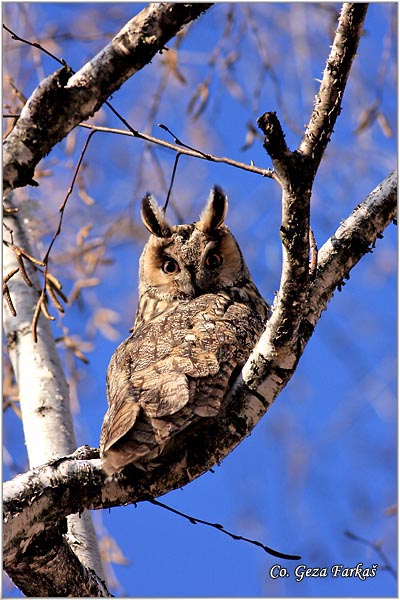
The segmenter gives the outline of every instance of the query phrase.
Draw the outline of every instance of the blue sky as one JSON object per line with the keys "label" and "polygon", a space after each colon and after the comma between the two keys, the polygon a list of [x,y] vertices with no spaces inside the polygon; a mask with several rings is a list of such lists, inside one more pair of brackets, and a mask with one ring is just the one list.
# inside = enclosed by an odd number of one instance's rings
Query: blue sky
{"label": "blue sky", "polygon": [[[301,554],[300,564],[328,569],[337,563],[351,568],[362,562],[365,568],[382,561],[372,548],[344,536],[346,529],[372,542],[382,541],[382,548],[393,566],[397,564],[396,520],[386,512],[397,501],[396,314],[397,229],[391,225],[371,253],[356,266],[341,293],[336,293],[321,319],[292,380],[248,438],[211,473],[165,496],[162,501],[195,517],[222,523],[228,530],[258,540],[282,552]],[[169,139],[155,124],[163,122],[184,141],[203,150],[268,167],[271,163],[259,139],[247,150],[242,150],[247,125],[265,111],[276,110],[293,149],[309,116],[331,41],[328,31],[335,5],[254,3],[235,6],[232,32],[212,75],[210,102],[197,121],[193,121],[186,107],[197,86],[211,72],[206,61],[221,39],[229,6],[219,3],[190,28],[179,49],[179,67],[187,83],[183,84],[170,77],[153,122],[147,118],[162,76],[160,55],[112,96],[111,102],[135,128]],[[139,140],[96,133],[86,154],[85,188],[96,203],[88,207],[76,192],[68,202],[62,234],[54,249],[54,272],[62,279],[67,293],[72,292],[73,266],[58,264],[63,251],[73,244],[80,227],[92,223],[91,240],[101,236],[118,217],[122,219],[116,233],[109,240],[106,255],[114,264],[99,267],[100,285],[83,293],[82,302],[73,304],[55,326],[56,336],[63,325],[93,344],[88,366],[80,365],[78,387],[79,405],[74,414],[79,444],[97,446],[105,405],[105,372],[114,347],[127,336],[135,312],[138,259],[146,236],[139,223],[139,199],[149,190],[162,199],[165,195],[154,160]],[[383,570],[364,582],[355,577],[310,577],[296,583],[293,563],[276,559],[254,546],[235,541],[207,527],[192,524],[155,506],[144,503],[93,514],[99,529],[113,537],[130,564],[111,566],[120,586],[112,589],[117,596],[340,597],[396,596],[396,580]],[[389,36],[394,4],[372,3],[337,125],[314,185],[311,223],[320,247],[350,212],[396,165],[396,118],[397,104],[395,35]],[[280,191],[272,181],[238,169],[183,157],[178,168],[173,200],[187,222],[195,220],[214,182],[224,187],[231,201],[227,222],[236,235],[258,287],[270,302],[279,284],[281,254],[279,241]],[[3,22],[23,36],[38,39],[77,70],[144,5],[133,3],[48,3],[20,5],[12,2],[4,7]],[[53,174],[40,180],[40,187],[26,192],[51,232],[57,218],[58,207],[66,193],[87,132],[79,130],[72,151],[63,140],[43,163]],[[59,67],[41,54],[39,70],[33,51],[20,44],[13,51],[5,33],[5,73],[14,73],[14,82],[28,96],[41,78]],[[5,479],[27,467],[20,422],[9,409],[4,416],[4,443],[15,464],[4,468]],[[116,339],[109,339],[93,326],[93,311],[101,306],[116,312]],[[360,115],[380,97],[379,110],[393,130],[393,137],[386,136],[381,119],[356,136]],[[261,72],[261,47],[250,34],[255,22],[272,65],[263,78],[258,99],[254,95]],[[153,150],[168,185],[175,155],[163,149]],[[123,127],[110,112],[103,108],[96,122],[113,127]],[[240,55],[232,71],[223,71],[223,58],[236,49]],[[272,580],[268,572],[275,563],[287,568],[290,576]],[[124,221],[138,224],[136,238],[122,229]],[[6,596],[21,595],[11,587],[3,588]]]}

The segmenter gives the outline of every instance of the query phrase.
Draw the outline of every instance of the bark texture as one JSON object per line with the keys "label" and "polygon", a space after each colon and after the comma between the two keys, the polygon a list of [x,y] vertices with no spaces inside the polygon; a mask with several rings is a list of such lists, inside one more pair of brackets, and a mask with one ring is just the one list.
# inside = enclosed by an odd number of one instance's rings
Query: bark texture
{"label": "bark texture", "polygon": [[34,180],[34,169],[39,161],[78,124],[92,116],[102,105],[112,93],[119,89],[122,84],[135,73],[149,63],[155,55],[165,49],[165,44],[185,26],[209,8],[212,4],[200,3],[151,3],[126,24],[110,43],[76,73],[66,66],[47,77],[35,90],[24,107],[16,125],[6,140],[3,147],[3,179],[4,193],[10,189],[27,185],[37,185]]}
{"label": "bark texture", "polygon": [[[76,74],[67,65],[48,77],[37,87],[27,102],[16,125],[3,144],[3,189],[6,194],[10,189],[27,185],[37,185],[33,178],[35,166],[51,149],[80,122],[90,117],[123,82],[148,63],[180,29],[209,8],[210,4],[155,3],[149,5],[126,24],[107,46]],[[18,273],[7,283],[17,314],[14,318],[5,306],[5,328],[8,345],[20,391],[24,430],[31,467],[44,463],[50,459],[73,451],[76,446],[69,406],[68,389],[60,364],[49,324],[41,315],[39,319],[37,344],[33,343],[31,332],[32,316],[40,294],[40,284],[34,268],[27,263],[25,267],[34,286],[28,287]],[[26,595],[97,596],[109,596],[106,588],[94,530],[89,514],[85,511],[80,515],[69,515],[67,530],[56,518],[54,530],[42,533],[40,524],[33,528],[22,546],[16,545],[5,561],[8,574]],[[5,276],[18,267],[14,245],[29,252],[29,218],[21,213],[8,216],[8,226],[12,233],[5,250],[4,272]],[[77,571],[77,560],[80,566],[79,584],[72,589],[72,582]]]}
{"label": "bark texture", "polygon": [[[109,594],[95,575],[76,558],[65,538],[65,518],[86,508],[96,509],[127,504],[158,496],[190,482],[220,461],[247,436],[291,377],[320,316],[325,309],[335,290],[393,219],[396,211],[397,179],[394,173],[387,177],[353,212],[339,227],[319,252],[316,272],[309,276],[309,242],[310,200],[313,181],[339,112],[347,79],[356,54],[367,4],[344,4],[316,103],[304,136],[297,150],[291,151],[287,146],[276,113],[265,113],[258,121],[264,135],[264,145],[272,160],[276,177],[282,188],[282,215],[281,234],[283,253],[281,285],[266,329],[224,402],[218,417],[205,419],[201,426],[188,428],[168,454],[162,455],[160,467],[148,473],[130,467],[114,478],[107,478],[101,467],[97,449],[83,447],[70,456],[74,446],[72,439],[61,458],[58,450],[46,458],[49,462],[34,468],[4,485],[4,557],[6,570],[26,595],[103,596]],[[161,4],[151,4],[127,24],[109,45],[75,75],[66,67],[47,78],[29,99],[17,124],[5,143],[5,189],[33,183],[34,168],[40,159],[77,124],[94,113],[112,92],[153,57],[180,28],[208,8],[209,4]],[[15,331],[7,324],[10,349],[16,355],[23,346],[33,313]],[[10,227],[24,229],[23,222],[16,220]],[[16,310],[23,312],[24,299]]]}
{"label": "bark texture", "polygon": [[[14,562],[16,548],[24,547],[34,531],[50,528],[66,515],[86,507],[96,509],[124,505],[159,496],[188,483],[224,458],[251,430],[290,379],[294,367],[287,368],[287,356],[270,358],[276,354],[275,345],[267,330],[255,348],[232,392],[232,400],[226,404],[218,418],[209,419],[206,432],[188,432],[186,440],[166,456],[161,455],[162,465],[150,472],[139,471],[133,467],[113,478],[107,478],[101,467],[97,449],[82,447],[75,453],[18,476],[4,485],[3,505],[5,517],[4,530],[4,555],[7,561]],[[300,327],[292,341],[297,345],[296,356],[298,360],[318,321],[335,291],[350,271],[369,250],[395,216],[397,207],[397,174],[392,173],[353,211],[321,249],[317,277],[309,288]],[[257,394],[252,402],[248,402],[249,387]]]}
{"label": "bark texture", "polygon": [[[31,329],[32,317],[41,292],[41,287],[37,271],[29,261],[25,261],[24,266],[32,286],[27,285],[19,271],[8,283],[16,313],[14,317],[10,312],[9,307],[5,304],[3,324],[8,350],[19,389],[19,398],[26,445],[30,468],[35,467],[75,449],[76,445],[69,402],[69,391],[49,322],[41,315],[38,322],[38,342],[34,342]],[[53,592],[63,587],[63,595],[69,595],[70,585],[75,575],[77,562],[80,566],[80,582],[85,581],[85,588],[101,596],[108,595],[95,532],[90,515],[86,510],[80,514],[70,514],[62,525],[71,542],[69,546],[58,525],[55,530],[41,534],[40,525],[32,530],[29,543],[7,557],[13,567],[7,572],[20,589],[29,591],[30,595],[41,596],[48,587],[39,587],[45,582],[51,583]],[[6,275],[19,267],[16,249],[21,248],[30,254],[34,254],[28,239],[32,234],[29,227],[30,220],[26,205],[20,207],[19,212],[5,216],[6,233],[4,237],[3,270]],[[5,208],[12,208],[9,197]],[[62,577],[55,578],[53,573],[62,573]],[[37,564],[33,558],[37,553],[38,559]],[[71,560],[66,562],[66,556],[70,556]]]}

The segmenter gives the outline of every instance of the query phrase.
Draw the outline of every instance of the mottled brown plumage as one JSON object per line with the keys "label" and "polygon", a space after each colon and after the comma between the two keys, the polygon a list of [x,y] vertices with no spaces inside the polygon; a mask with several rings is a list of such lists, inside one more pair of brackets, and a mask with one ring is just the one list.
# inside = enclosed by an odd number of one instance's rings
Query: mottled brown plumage
{"label": "mottled brown plumage", "polygon": [[154,467],[157,457],[182,429],[199,420],[217,415],[222,401],[229,387],[230,378],[243,366],[268,317],[269,308],[252,281],[237,243],[230,231],[223,223],[227,208],[227,198],[219,187],[215,187],[198,222],[188,225],[170,226],[161,210],[149,195],[144,198],[142,204],[142,220],[151,233],[140,260],[139,279],[139,303],[132,335],[119,346],[112,357],[107,374],[107,396],[109,405],[102,427],[100,449],[104,470],[110,474],[130,463],[144,469]]}

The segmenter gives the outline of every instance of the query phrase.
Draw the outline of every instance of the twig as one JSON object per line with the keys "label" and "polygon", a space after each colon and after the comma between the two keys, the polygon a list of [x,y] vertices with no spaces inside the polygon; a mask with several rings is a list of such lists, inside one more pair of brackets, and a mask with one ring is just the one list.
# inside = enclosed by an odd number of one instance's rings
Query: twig
{"label": "twig", "polygon": [[65,60],[59,58],[43,47],[43,46],[36,42],[31,42],[19,36],[13,31],[3,24],[3,28],[10,34],[12,39],[19,41],[38,49],[45,53],[47,55],[55,60],[63,66],[68,66]]}
{"label": "twig", "polygon": [[377,553],[382,560],[384,564],[379,566],[381,570],[385,570],[389,572],[397,580],[397,572],[390,563],[386,555],[382,549],[382,544],[378,542],[373,542],[367,539],[365,539],[345,529],[344,533],[347,537],[351,539],[359,542],[369,547]]}
{"label": "twig", "polygon": [[180,146],[150,135],[130,129],[128,132],[120,129],[93,125],[81,122],[78,126],[95,130],[101,132],[130,136],[139,138],[182,154],[213,162],[226,164],[234,167],[277,180],[276,174],[274,170],[269,168],[263,169],[254,165],[244,163],[225,157],[221,157],[214,155],[205,153],[199,150],[194,149],[190,149],[190,147]]}
{"label": "twig", "polygon": [[50,320],[55,320],[49,313],[46,305],[47,293],[55,306],[62,314],[64,310],[56,296],[57,292],[66,303],[67,299],[61,291],[61,283],[52,275],[48,271],[48,264],[50,253],[58,235],[61,233],[62,223],[67,202],[72,193],[82,162],[90,141],[96,131],[91,131],[88,136],[81,153],[73,176],[71,184],[61,205],[59,211],[60,215],[57,228],[51,240],[42,262],[44,269],[43,275],[44,277],[43,285],[40,297],[36,306],[31,326],[34,339],[37,343],[37,327],[40,311],[42,311],[45,317]]}
{"label": "twig", "polygon": [[19,270],[19,267],[15,267],[17,268],[12,269],[5,277],[3,280],[3,294],[6,300],[8,306],[11,313],[14,317],[17,315],[15,308],[12,301],[9,289],[7,283]]}
{"label": "twig", "polygon": [[[197,158],[208,160],[212,162],[219,162],[273,179],[276,179],[273,169],[263,169],[224,157],[219,157],[188,147],[176,138],[178,145],[169,143],[153,136],[140,132],[131,126],[111,104],[108,100],[104,102],[123,124],[127,127],[128,131],[104,127],[95,126],[85,123],[80,123],[80,126],[95,130],[132,136],[170,149]],[[75,73],[73,69],[67,65],[66,61],[57,57],[37,43],[29,41],[19,36],[3,24],[4,28],[11,34],[12,38],[32,46],[41,50],[60,64],[69,68],[71,73]],[[159,125],[164,129],[170,133],[169,129],[164,125]]]}
{"label": "twig", "polygon": [[78,161],[72,180],[71,184],[63,201],[59,209],[60,216],[58,226],[55,232],[44,257],[43,261],[47,267],[49,255],[57,237],[60,233],[65,209],[68,200],[71,195],[79,172],[82,162],[90,141],[96,131],[91,131],[87,138]]}
{"label": "twig", "polygon": [[147,500],[153,504],[161,507],[186,519],[193,524],[202,524],[214,528],[227,535],[233,539],[243,541],[262,548],[264,551],[273,556],[289,560],[299,560],[302,558],[297,555],[291,555],[277,551],[267,546],[256,540],[246,538],[240,535],[234,534],[225,529],[221,524],[209,522],[186,514],[163,503],[153,498]]}
{"label": "twig", "polygon": [[177,144],[182,147],[201,154],[203,158],[209,160],[210,156],[211,155],[207,154],[195,149],[181,141],[165,124],[159,123],[158,122],[158,127],[159,127],[164,130],[172,136],[176,144]]}
{"label": "twig", "polygon": [[[45,305],[48,280],[48,262],[49,256],[56,239],[61,232],[62,223],[66,204],[71,194],[89,142],[96,131],[101,131],[128,135],[169,148],[177,153],[174,165],[170,186],[165,204],[165,210],[168,204],[178,162],[181,155],[185,154],[214,162],[220,162],[255,173],[278,180],[274,171],[270,169],[262,169],[223,157],[214,156],[188,146],[173,134],[165,124],[158,125],[173,136],[176,144],[172,144],[149,135],[141,133],[131,126],[129,122],[107,101],[104,102],[109,108],[128,129],[127,131],[89,125],[83,122],[79,125],[91,129],[78,162],[71,185],[60,208],[60,216],[58,225],[43,260],[44,272],[43,288],[37,304],[32,322],[32,329],[35,341],[37,338],[37,326],[40,310],[49,318],[54,319],[49,314]],[[70,68],[64,59],[60,59],[37,42],[31,42],[18,35],[3,24],[4,29],[16,40],[39,49],[65,67],[73,74],[74,70]],[[24,267],[19,250],[16,254],[22,276],[28,285],[32,285]],[[59,311],[63,312],[62,306],[58,301],[53,289],[50,289],[49,295],[53,303]],[[10,309],[14,315],[15,309],[12,304],[8,288],[6,285],[4,291]],[[28,260],[34,261],[33,257],[27,256]]]}
{"label": "twig", "polygon": [[182,155],[181,153],[177,153],[175,159],[172,172],[170,184],[167,194],[166,200],[162,210],[165,213],[168,206],[169,201],[172,190],[173,185],[177,168],[179,160]]}

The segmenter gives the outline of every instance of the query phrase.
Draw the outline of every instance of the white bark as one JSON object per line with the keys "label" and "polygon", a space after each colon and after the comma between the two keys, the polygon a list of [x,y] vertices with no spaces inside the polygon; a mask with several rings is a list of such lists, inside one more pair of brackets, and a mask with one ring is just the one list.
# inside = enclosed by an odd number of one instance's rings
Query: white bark
{"label": "white bark", "polygon": [[35,166],[51,149],[57,143],[82,121],[86,120],[96,112],[113,92],[119,89],[126,80],[150,62],[157,52],[162,52],[168,41],[179,32],[181,28],[195,19],[210,7],[209,3],[162,3],[151,3],[126,24],[118,34],[90,61],[74,74],[69,67],[64,67],[42,81],[25,104],[17,124],[6,139],[3,146],[3,185],[5,193],[14,188],[35,183],[33,179]]}
{"label": "white bark", "polygon": [[[11,297],[17,313],[15,317],[11,315],[9,308],[5,302],[3,324],[10,356],[19,390],[19,396],[25,440],[30,468],[41,465],[52,459],[73,452],[76,446],[69,401],[68,386],[62,368],[49,321],[40,315],[37,329],[38,341],[34,342],[31,329],[32,319],[41,288],[37,272],[29,262],[25,261],[26,270],[34,286],[29,287],[18,272],[8,283]],[[84,565],[94,570],[100,578],[105,579],[95,533],[90,514],[85,512],[81,517],[77,514],[68,516],[69,533],[74,541],[73,549]],[[19,213],[5,217],[5,223],[12,231],[13,243],[33,255],[28,240],[30,236],[28,215],[24,216],[24,204],[19,206]],[[3,258],[3,272],[5,276],[18,266],[15,253],[10,245],[4,245]],[[11,242],[11,236],[7,231],[4,237],[6,242]]]}
{"label": "white bark", "polygon": [[[51,527],[55,520],[74,511],[89,507],[96,509],[128,504],[144,500],[148,497],[161,495],[187,483],[204,472],[214,464],[217,451],[221,461],[241,440],[240,436],[230,438],[231,446],[222,446],[226,439],[226,429],[230,416],[227,409],[225,414],[211,423],[213,436],[198,440],[197,452],[201,442],[212,456],[210,464],[202,462],[188,472],[191,448],[190,443],[183,447],[182,452],[175,457],[175,463],[168,457],[161,467],[152,472],[135,471],[135,479],[129,474],[121,474],[113,478],[107,478],[101,468],[100,459],[91,457],[98,451],[83,448],[75,455],[21,475],[4,484],[3,508],[5,513],[4,534],[4,549],[8,558],[14,556],[14,547],[25,543],[34,530]],[[343,279],[375,242],[395,216],[397,207],[397,173],[392,173],[367,197],[339,227],[335,233],[322,247],[316,281],[311,285],[303,314],[307,326],[301,341],[294,330],[289,345],[299,342],[297,360],[301,355],[321,314],[326,308],[335,290]],[[229,410],[234,413],[238,405],[242,411],[233,416],[247,422],[249,430],[254,427],[293,374],[293,369],[286,370],[286,353],[277,354],[275,340],[271,337],[271,330],[267,329],[254,350],[232,392]],[[252,402],[248,400],[240,403],[241,397],[253,396],[249,390],[261,390],[265,398]],[[67,491],[71,486],[82,491],[72,498]]]}
{"label": "white bark", "polygon": [[[225,457],[251,430],[289,380],[321,314],[338,285],[392,219],[396,208],[395,177],[389,177],[378,191],[361,204],[321,250],[315,282],[308,280],[308,232],[309,198],[313,177],[333,129],[351,64],[354,57],[365,10],[362,6],[348,4],[342,12],[338,36],[347,32],[356,41],[347,54],[336,53],[330,67],[342,76],[335,79],[341,93],[332,95],[321,89],[324,111],[320,114],[315,108],[302,147],[309,162],[302,163],[299,156],[278,145],[270,153],[284,189],[282,229],[289,233],[284,241],[284,260],[281,287],[272,318],[217,418],[209,420],[208,436],[197,435],[196,452],[192,451],[190,432],[184,433],[181,440],[155,473],[122,474],[111,480],[106,480],[98,459],[69,458],[22,475],[4,486],[6,562],[10,571],[22,548],[28,547],[34,533],[50,531],[63,517],[86,507],[101,508],[143,500],[152,495],[156,496],[186,484]],[[87,118],[128,77],[147,62],[180,27],[210,5],[160,4],[150,6],[134,20],[92,61],[73,77],[65,70],[48,78],[29,100],[24,115],[6,141],[6,186],[21,186],[31,181],[34,168],[40,158],[81,120]],[[68,407],[67,392],[48,322],[39,319],[39,343],[32,348],[30,325],[39,290],[35,273],[29,272],[35,287],[29,288],[16,274],[8,284],[18,313],[14,320],[6,310],[5,327],[16,373],[21,379],[21,403],[31,465],[71,452],[75,445]],[[29,251],[21,222],[10,216],[8,225],[14,230],[15,242]],[[51,438],[50,446],[40,449],[36,447],[36,435]],[[11,249],[7,248],[6,273],[16,266]],[[296,245],[296,223],[301,227],[301,246]],[[69,526],[71,533],[82,522],[77,519]],[[32,374],[40,374],[40,381],[32,385]],[[72,497],[71,488],[82,492]],[[168,34],[161,39],[156,37],[166,30]],[[301,186],[306,174],[309,185]],[[53,424],[46,430],[48,416]],[[153,20],[166,19],[163,25]],[[171,10],[177,11],[171,20]],[[140,58],[140,65],[132,64]],[[30,144],[34,135],[35,146]]]}

